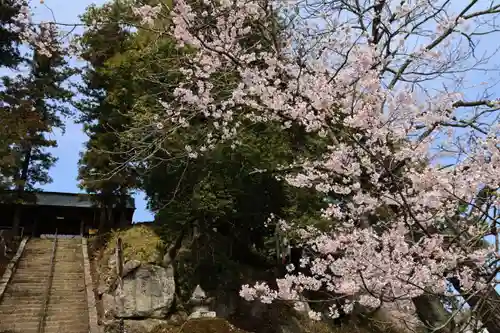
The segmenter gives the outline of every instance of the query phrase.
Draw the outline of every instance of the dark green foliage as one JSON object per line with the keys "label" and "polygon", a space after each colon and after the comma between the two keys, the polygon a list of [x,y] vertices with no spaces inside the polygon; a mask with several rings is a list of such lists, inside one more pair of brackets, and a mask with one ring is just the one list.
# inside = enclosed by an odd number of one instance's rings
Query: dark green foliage
{"label": "dark green foliage", "polygon": [[20,42],[19,35],[10,28],[14,21],[13,18],[19,13],[20,7],[18,2],[14,0],[4,0],[0,2],[0,68],[5,67],[14,68],[21,60],[18,45]]}
{"label": "dark green foliage", "polygon": [[[181,74],[178,69],[188,60],[190,50],[178,50],[169,38],[144,30],[132,32],[116,22],[122,18],[114,12],[121,9],[111,4],[112,9],[99,11],[96,7],[91,8],[84,17],[84,21],[106,16],[108,23],[95,30],[86,32],[82,37],[83,57],[89,64],[84,73],[84,83],[80,90],[84,97],[77,105],[90,140],[80,162],[80,178],[83,186],[89,192],[123,194],[136,187],[147,194],[149,208],[156,213],[155,223],[166,244],[179,244],[174,252],[179,253],[177,263],[183,296],[188,296],[193,285],[200,282],[209,290],[230,282],[235,289],[241,284],[241,267],[250,266],[262,271],[271,270],[276,267],[276,241],[275,226],[265,224],[270,214],[292,219],[301,219],[305,223],[320,220],[317,211],[325,204],[315,191],[292,188],[276,178],[278,165],[288,165],[295,157],[316,154],[325,147],[319,142],[314,142],[303,130],[283,131],[278,124],[257,125],[244,122],[238,138],[243,144],[232,147],[231,143],[221,144],[196,159],[183,158],[184,147],[207,137],[207,124],[201,116],[181,131],[173,130],[163,137],[161,130],[139,128],[130,119],[143,119],[146,125],[165,120],[164,109],[159,101],[171,101]],[[215,93],[229,94],[237,79],[233,73],[221,73],[212,79]],[[147,159],[137,161],[137,151],[141,149],[139,142],[146,148]],[[155,141],[154,150],[146,147]]]}
{"label": "dark green foliage", "polygon": [[[65,58],[67,54],[63,51],[54,37],[50,46],[53,51],[50,56],[40,53],[31,45],[32,50],[19,66],[28,73],[2,77],[3,88],[0,92],[0,113],[4,130],[1,135],[1,155],[0,172],[4,178],[3,188],[15,188],[19,191],[32,190],[51,181],[48,171],[57,159],[46,150],[56,146],[56,142],[48,137],[55,128],[64,129],[63,118],[71,113],[66,105],[73,95],[64,85],[66,81],[74,72],[68,65]],[[39,27],[45,34],[50,35],[54,33],[43,27]]]}
{"label": "dark green foliage", "polygon": [[[126,88],[120,85],[126,81],[132,82],[128,72],[115,73],[107,70],[108,64],[128,48],[129,33],[112,20],[121,14],[116,7],[112,7],[110,21],[96,30],[90,30],[80,37],[79,42],[83,50],[80,56],[89,63],[82,73],[83,83],[77,87],[83,98],[74,104],[79,111],[79,121],[84,124],[84,129],[89,138],[86,144],[86,149],[81,155],[79,171],[80,186],[90,193],[96,194],[100,205],[107,208],[114,204],[125,205],[125,199],[115,203],[116,198],[126,198],[135,183],[135,174],[125,165],[128,157],[116,134],[124,129],[130,120],[125,115],[132,102]],[[101,15],[99,8],[92,5],[82,17],[83,22],[89,24]],[[116,98],[111,98],[109,93],[117,88],[123,92]]]}

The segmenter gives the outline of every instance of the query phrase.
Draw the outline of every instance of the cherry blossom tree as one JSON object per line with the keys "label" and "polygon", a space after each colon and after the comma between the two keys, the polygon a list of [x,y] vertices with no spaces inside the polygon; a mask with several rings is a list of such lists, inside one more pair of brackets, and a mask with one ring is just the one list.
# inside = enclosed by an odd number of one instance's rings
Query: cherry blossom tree
{"label": "cherry blossom tree", "polygon": [[[483,76],[497,73],[493,58],[500,43],[483,50],[481,42],[495,42],[500,5],[494,1],[404,0],[323,0],[301,1],[227,0],[198,2],[179,0],[174,2],[143,5],[132,9],[146,28],[176,41],[179,51],[185,54],[180,81],[165,87],[171,98],[158,101],[163,111],[152,118],[139,113],[123,139],[135,144],[136,162],[144,161],[161,142],[203,117],[206,133],[186,146],[183,154],[194,159],[224,141],[232,141],[236,150],[240,142],[235,138],[249,123],[278,122],[286,132],[293,126],[301,126],[311,135],[320,137],[329,144],[312,159],[299,158],[291,165],[284,165],[275,170],[281,179],[295,186],[311,188],[339,199],[323,209],[323,216],[331,221],[328,229],[298,227],[291,221],[276,221],[283,231],[294,235],[306,250],[300,267],[289,267],[289,275],[277,281],[277,291],[264,283],[242,287],[241,294],[244,298],[268,303],[279,300],[299,301],[304,291],[320,292],[332,318],[351,312],[356,305],[375,310],[386,302],[415,308],[420,319],[435,331],[453,331],[452,316],[429,314],[429,307],[452,290],[463,298],[490,333],[500,332],[499,296],[494,289],[498,266],[498,245],[489,245],[483,238],[495,233],[498,220],[500,174],[499,103],[491,93],[496,81],[478,85],[476,73]],[[171,15],[171,24],[167,27],[154,23],[158,15]],[[220,90],[215,79],[225,75],[231,77]],[[311,318],[321,318],[325,313],[310,311]]]}
{"label": "cherry blossom tree", "polygon": [[[16,0],[15,3],[20,9],[18,15],[14,18],[13,27],[14,32],[18,33],[22,41],[23,42],[32,46],[39,53],[44,56],[50,57],[52,53],[59,51],[53,48],[60,44],[58,40],[59,36],[57,26],[57,22],[51,22],[47,21],[37,22],[33,21],[33,10],[28,0]],[[39,2],[43,4],[43,1]]]}

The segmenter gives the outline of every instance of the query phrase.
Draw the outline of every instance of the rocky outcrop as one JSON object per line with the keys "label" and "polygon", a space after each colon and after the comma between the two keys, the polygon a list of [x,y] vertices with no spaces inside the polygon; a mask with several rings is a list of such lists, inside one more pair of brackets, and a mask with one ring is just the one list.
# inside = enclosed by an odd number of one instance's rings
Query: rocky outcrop
{"label": "rocky outcrop", "polygon": [[[114,246],[116,239],[109,241],[105,254],[99,261],[99,285],[98,294],[100,295],[105,333],[120,333],[124,331],[128,333],[233,333],[237,332],[244,333],[250,332],[259,333],[307,333],[358,332],[363,333],[388,332],[407,333],[405,329],[395,331],[388,328],[374,330],[364,325],[339,325],[332,322],[318,322],[307,318],[307,311],[298,313],[291,305],[280,302],[265,304],[258,302],[248,302],[239,296],[239,289],[242,284],[273,278],[268,272],[261,272],[251,267],[243,267],[239,272],[246,280],[235,278],[216,285],[205,284],[206,292],[198,284],[188,302],[175,302],[176,288],[171,251],[163,252],[157,249],[155,236],[143,226],[120,232],[120,237],[123,241],[123,268],[116,264],[120,257],[114,254]],[[388,319],[394,317],[392,311],[379,311],[377,319]],[[180,276],[179,284],[185,288],[184,284]],[[185,293],[190,290],[181,289]],[[382,316],[389,314],[387,318]]]}
{"label": "rocky outcrop", "polygon": [[133,260],[125,263],[122,277],[117,277],[106,289],[102,290],[101,296],[105,315],[108,319],[119,318],[143,318],[164,319],[168,314],[174,301],[175,295],[175,285],[173,267],[163,267],[155,264],[147,263],[143,263]]}
{"label": "rocky outcrop", "polygon": [[98,278],[97,295],[100,302],[100,318],[105,327],[105,331],[112,330],[118,323],[129,320],[138,325],[142,322],[146,327],[143,332],[147,331],[151,323],[165,323],[165,320],[170,313],[175,299],[175,289],[174,269],[172,263],[161,260],[161,249],[158,245],[160,240],[148,227],[136,227],[127,230],[116,232],[103,251],[102,257],[95,263]]}
{"label": "rocky outcrop", "polygon": [[[177,325],[166,324],[161,321],[152,319],[140,320],[124,320],[123,326],[125,331],[128,333],[250,333],[236,327],[224,319],[216,318],[204,318],[202,319],[193,319]],[[112,326],[109,326],[107,331],[104,333],[121,333],[119,326],[116,324]]]}

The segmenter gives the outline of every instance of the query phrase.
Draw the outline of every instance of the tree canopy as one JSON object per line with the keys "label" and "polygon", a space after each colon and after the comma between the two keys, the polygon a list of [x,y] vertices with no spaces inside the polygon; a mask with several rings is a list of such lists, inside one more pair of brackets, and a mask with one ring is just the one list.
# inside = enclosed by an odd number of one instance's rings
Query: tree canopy
{"label": "tree canopy", "polygon": [[[26,69],[25,73],[4,76],[0,94],[0,168],[2,189],[15,189],[20,201],[25,190],[32,190],[50,181],[47,172],[56,160],[46,149],[57,144],[48,136],[54,128],[63,128],[70,100],[88,137],[79,162],[79,187],[94,195],[101,209],[101,233],[108,232],[113,207],[124,206],[127,196],[139,191],[146,193],[148,208],[156,214],[154,223],[174,260],[183,296],[199,283],[212,290],[232,282],[244,299],[271,303],[278,300],[299,304],[309,300],[312,319],[348,317],[350,312],[370,313],[387,304],[413,310],[428,332],[459,332],[463,324],[454,319],[465,302],[490,333],[500,333],[499,294],[495,291],[499,252],[498,221],[500,177],[499,104],[487,82],[482,90],[472,73],[495,71],[495,66],[485,69],[496,53],[479,52],[479,43],[498,33],[499,4],[471,0],[462,6],[448,1],[273,1],[155,1],[113,0],[101,6],[91,5],[81,17],[83,32],[75,39],[79,58],[85,62],[80,82],[69,90],[65,84],[75,70],[67,65],[68,52],[58,37],[54,23],[32,23],[27,5],[13,0],[0,3],[0,68]],[[247,265],[269,274],[260,282],[241,273]],[[496,245],[484,241],[486,236],[496,236]],[[478,96],[471,96],[469,86],[479,89]],[[26,57],[20,48],[22,44],[30,49]],[[292,256],[291,246],[301,254]]]}

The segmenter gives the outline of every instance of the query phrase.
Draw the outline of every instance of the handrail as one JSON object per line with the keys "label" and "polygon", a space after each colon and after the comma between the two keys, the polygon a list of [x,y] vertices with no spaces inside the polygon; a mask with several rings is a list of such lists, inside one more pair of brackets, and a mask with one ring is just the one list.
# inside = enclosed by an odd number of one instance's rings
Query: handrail
{"label": "handrail", "polygon": [[47,287],[45,291],[44,300],[41,311],[39,320],[38,329],[38,333],[44,333],[45,327],[45,323],[46,319],[50,293],[52,286],[54,272],[55,260],[55,256],[57,245],[57,230],[56,228],[52,250],[49,267],[49,275],[47,283]]}

